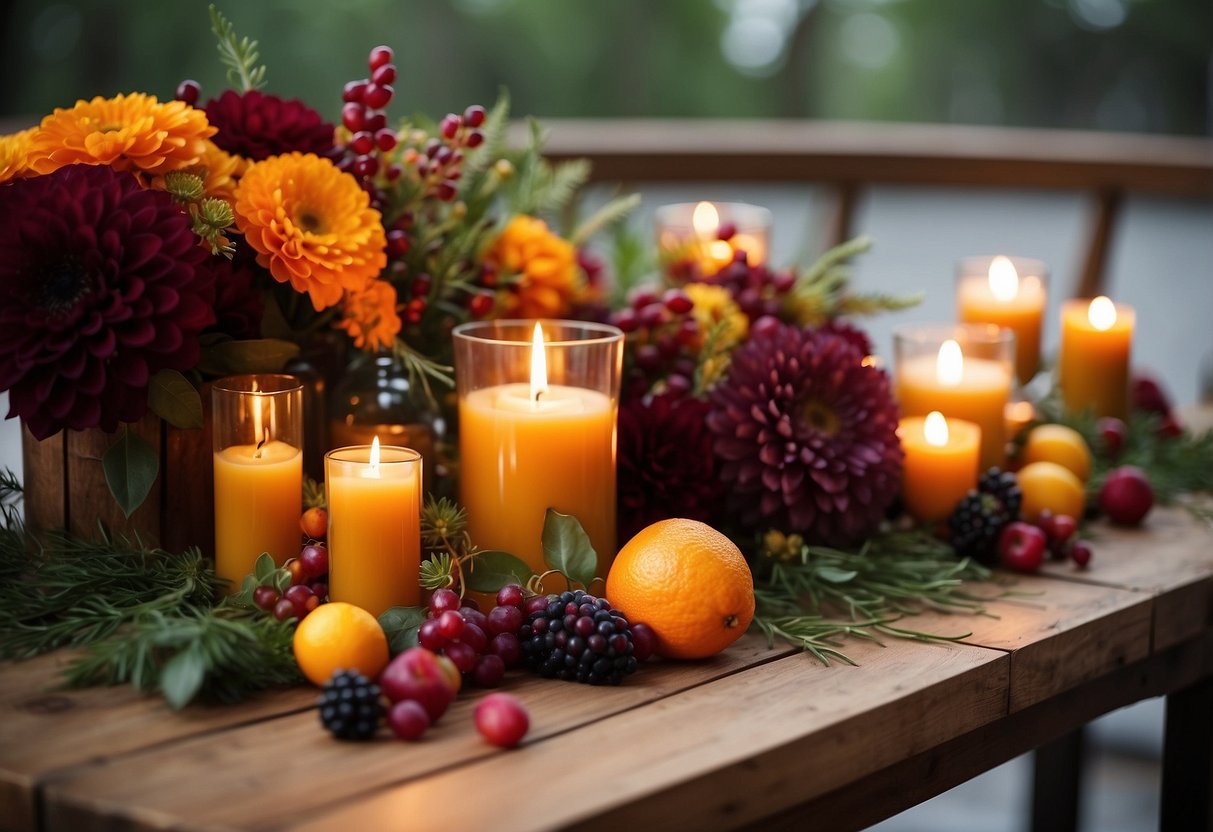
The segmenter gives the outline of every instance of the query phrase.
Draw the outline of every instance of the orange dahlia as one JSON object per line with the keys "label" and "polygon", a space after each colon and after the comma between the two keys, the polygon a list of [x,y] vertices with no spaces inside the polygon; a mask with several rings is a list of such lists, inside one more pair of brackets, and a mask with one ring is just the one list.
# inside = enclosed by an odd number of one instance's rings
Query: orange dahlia
{"label": "orange dahlia", "polygon": [[37,128],[32,128],[10,135],[0,136],[0,182],[4,182],[22,175],[27,169],[28,158],[32,137]]}
{"label": "orange dahlia", "polygon": [[560,317],[566,313],[579,288],[576,254],[574,246],[551,231],[543,220],[530,216],[520,215],[513,218],[489,250],[488,257],[503,274],[518,276],[509,286],[510,291],[505,295],[504,311],[507,315],[531,318]]}
{"label": "orange dahlia", "polygon": [[204,189],[207,196],[222,198],[230,202],[234,201],[236,183],[242,173],[246,163],[243,158],[230,154],[217,146],[208,139],[199,165],[205,168]]}
{"label": "orange dahlia", "polygon": [[59,108],[44,118],[32,139],[28,168],[43,175],[70,164],[109,165],[118,170],[141,171],[156,175],[197,164],[205,151],[205,140],[217,131],[208,123],[204,111],[195,109],[180,101],[159,102],[154,96],[134,93],[107,99],[99,96],[87,102],[82,100],[70,109]]}
{"label": "orange dahlia", "polygon": [[343,173],[332,163],[315,155],[296,152],[268,158],[250,165],[237,185],[235,208],[237,225],[258,255],[257,260],[280,282],[288,282],[299,292],[308,292],[317,311],[336,305],[346,290],[361,291],[384,268],[386,239],[379,212],[370,207],[368,195],[352,176]]}
{"label": "orange dahlia", "polygon": [[349,334],[357,348],[374,351],[391,344],[403,325],[396,311],[397,290],[385,280],[373,280],[364,289],[347,291],[343,304],[343,318],[337,325]]}

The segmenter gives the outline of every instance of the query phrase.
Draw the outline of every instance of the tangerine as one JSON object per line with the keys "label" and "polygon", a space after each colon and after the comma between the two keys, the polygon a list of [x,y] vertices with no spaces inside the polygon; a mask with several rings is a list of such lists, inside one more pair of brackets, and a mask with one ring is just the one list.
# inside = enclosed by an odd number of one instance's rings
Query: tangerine
{"label": "tangerine", "polygon": [[361,608],[345,602],[330,602],[314,609],[298,624],[293,639],[293,651],[300,669],[313,684],[324,685],[338,669],[357,670],[369,679],[376,679],[389,662],[390,655],[386,636],[375,617]]}
{"label": "tangerine", "polygon": [[669,519],[652,524],[635,535],[617,554],[607,577],[606,596],[633,623],[646,623],[656,636],[656,652],[665,657],[685,659],[703,658],[716,654],[737,640],[745,631],[753,618],[755,603],[752,574],[739,548],[727,537],[703,522],[686,519]]}

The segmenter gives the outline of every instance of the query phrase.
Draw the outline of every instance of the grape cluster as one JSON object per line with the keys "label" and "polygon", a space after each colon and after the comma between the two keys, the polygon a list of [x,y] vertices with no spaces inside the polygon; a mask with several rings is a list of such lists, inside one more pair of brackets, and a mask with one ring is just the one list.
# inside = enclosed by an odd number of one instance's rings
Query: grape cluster
{"label": "grape cluster", "polygon": [[693,302],[684,290],[673,288],[660,293],[652,289],[641,289],[632,293],[629,306],[612,312],[608,320],[626,334],[633,348],[628,353],[629,364],[625,370],[624,385],[624,399],[631,399],[648,392],[657,381],[663,380],[668,390],[677,393],[685,393],[691,389],[699,349],[703,341],[703,334],[698,322],[691,314]]}
{"label": "grape cluster", "polygon": [[952,546],[959,555],[972,557],[981,562],[994,565],[998,557],[997,543],[1004,528],[1019,518],[1022,501],[1022,492],[1014,474],[992,467],[980,477],[978,487],[969,491],[958,503],[948,520]]}
{"label": "grape cluster", "polygon": [[301,549],[298,557],[290,559],[283,567],[290,573],[290,585],[282,592],[272,582],[257,586],[253,593],[253,602],[260,608],[272,613],[279,621],[294,618],[300,621],[319,605],[327,601],[329,561],[327,548],[323,540],[327,532],[327,514],[323,508],[307,509],[301,519],[301,526],[309,540]]}
{"label": "grape cluster", "polygon": [[795,285],[796,277],[792,270],[773,271],[762,265],[749,265],[745,252],[737,251],[733,261],[724,267],[712,278],[712,282],[722,286],[728,290],[740,309],[753,323],[765,317],[774,319],[779,317],[784,298]]}
{"label": "grape cluster", "polygon": [[392,63],[393,53],[389,47],[380,45],[371,50],[368,60],[369,77],[347,83],[343,91],[342,124],[349,133],[347,141],[338,147],[336,163],[340,169],[356,177],[370,196],[375,207],[382,207],[384,200],[375,183],[375,176],[382,172],[386,181],[393,182],[401,176],[403,167],[390,161],[390,153],[399,145],[399,135],[387,123],[386,109],[394,94],[393,84],[397,74],[396,66]]}
{"label": "grape cluster", "polygon": [[616,685],[637,669],[639,662],[634,654],[632,635],[627,621],[618,610],[612,609],[609,601],[578,590],[554,596],[540,596],[528,604],[529,616],[519,633],[527,667],[543,676],[594,685],[609,684]]}
{"label": "grape cluster", "polygon": [[496,604],[486,616],[470,599],[461,600],[457,593],[449,589],[436,589],[431,598],[428,619],[422,623],[418,633],[418,644],[450,659],[460,671],[482,687],[496,687],[503,680],[506,669],[518,665],[523,654],[518,634],[523,624],[524,592],[518,584],[504,586],[496,595]]}

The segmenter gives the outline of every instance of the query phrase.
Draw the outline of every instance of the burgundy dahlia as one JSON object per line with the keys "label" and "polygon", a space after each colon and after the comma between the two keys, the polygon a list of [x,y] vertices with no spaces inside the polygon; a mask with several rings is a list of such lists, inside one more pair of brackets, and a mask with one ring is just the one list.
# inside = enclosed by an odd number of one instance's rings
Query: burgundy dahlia
{"label": "burgundy dahlia", "polygon": [[142,189],[132,175],[103,166],[73,165],[41,177],[17,180],[0,187],[0,390],[9,390],[11,416],[20,416],[37,438],[45,438],[64,428],[116,430],[119,421],[136,421],[146,412],[148,379],[160,369],[189,370],[199,361],[199,333],[213,321],[213,274],[201,264],[209,256],[190,229],[190,221],[166,192]]}
{"label": "burgundy dahlia", "polygon": [[903,455],[896,433],[898,414],[884,371],[861,365],[863,354],[845,337],[827,332],[783,326],[755,335],[735,352],[728,376],[713,390],[707,421],[734,517],[750,530],[761,531],[771,528],[804,535],[806,542],[834,546],[855,543],[874,531],[899,488]]}
{"label": "burgundy dahlia", "polygon": [[872,354],[872,344],[866,332],[841,318],[833,318],[820,325],[817,329],[822,332],[829,333],[841,336],[849,342],[864,356]]}
{"label": "burgundy dahlia", "polygon": [[334,143],[334,126],[324,121],[318,113],[298,99],[286,100],[254,90],[239,93],[228,89],[219,98],[209,100],[205,107],[208,121],[220,131],[211,139],[225,151],[255,160],[296,151],[324,156],[332,151]]}
{"label": "burgundy dahlia", "polygon": [[716,469],[718,465],[712,452],[712,434],[704,426],[709,404],[689,396],[665,393],[646,400],[638,399],[622,404],[619,413],[617,486],[619,541],[621,545],[642,529],[656,521],[676,517],[707,521],[717,521],[721,500],[721,488]]}
{"label": "burgundy dahlia", "polygon": [[213,329],[236,339],[256,339],[261,337],[261,325],[264,309],[262,295],[258,288],[259,278],[269,273],[256,262],[256,252],[240,238],[235,239],[236,253],[230,260],[225,257],[209,257],[207,267],[214,273],[215,297],[214,308],[216,319]]}

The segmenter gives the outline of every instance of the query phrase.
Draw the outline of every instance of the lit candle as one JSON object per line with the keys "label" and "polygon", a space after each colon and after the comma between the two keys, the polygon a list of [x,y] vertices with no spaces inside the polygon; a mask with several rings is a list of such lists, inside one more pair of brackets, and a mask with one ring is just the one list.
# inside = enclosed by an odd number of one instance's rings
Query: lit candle
{"label": "lit candle", "polygon": [[1131,307],[1113,303],[1108,297],[1100,296],[1090,301],[1082,300],[1067,301],[1061,309],[1062,329],[1058,380],[1066,408],[1075,413],[1090,409],[1097,416],[1114,416],[1125,419],[1129,406],[1129,372],[1131,348],[1135,322],[1135,312]]}
{"label": "lit candle", "polygon": [[695,266],[701,276],[712,276],[733,261],[737,252],[744,252],[749,265],[763,264],[767,258],[772,217],[768,209],[742,203],[715,203],[702,201],[662,206],[656,212],[658,245],[663,258],[677,267],[688,264]]}
{"label": "lit candle", "polygon": [[[617,400],[622,334],[614,327],[570,322],[547,322],[557,341],[546,341],[539,323],[505,321],[465,325],[456,329],[456,366],[459,389],[462,502],[468,512],[470,537],[482,548],[505,550],[523,559],[538,573],[544,571],[541,535],[548,507],[578,517],[598,555],[598,574],[604,577],[615,552],[615,477]],[[564,383],[551,383],[548,370],[558,371]],[[529,343],[520,340],[522,328],[529,329]],[[522,375],[528,381],[510,381]]]}
{"label": "lit candle", "polygon": [[906,340],[922,342],[916,332],[899,332],[895,337],[897,352],[896,381],[897,395],[903,415],[924,416],[932,411],[941,411],[946,417],[971,421],[979,426],[981,441],[980,467],[1004,466],[1006,449],[1005,412],[1012,386],[1013,336],[1008,330],[995,327],[971,325],[957,328],[956,335],[967,339],[968,348],[975,352],[984,352],[987,357],[965,354],[956,338],[944,338],[933,354],[908,350]]}
{"label": "lit candle", "polygon": [[212,391],[213,419],[215,526],[215,565],[217,575],[228,581],[228,592],[239,592],[244,576],[252,572],[256,559],[265,551],[280,565],[300,552],[301,534],[299,524],[302,496],[302,385],[291,376],[231,376],[216,383]]}
{"label": "lit candle", "polygon": [[351,603],[377,615],[394,606],[415,606],[419,605],[420,527],[422,461],[419,453],[412,449],[380,445],[377,436],[371,444],[337,449],[326,454],[326,487],[329,515],[328,543],[330,560],[329,595],[332,600]]}
{"label": "lit candle", "polygon": [[958,419],[947,420],[940,411],[932,411],[925,417],[905,417],[899,422],[898,434],[904,451],[903,476],[903,496],[907,512],[922,522],[934,522],[950,515],[956,504],[977,483],[979,468],[978,464],[981,440],[981,429],[976,423]]}
{"label": "lit candle", "polygon": [[1039,369],[1042,320],[1046,306],[1046,290],[1047,270],[1042,262],[1035,260],[998,256],[990,259],[975,258],[962,261],[957,284],[957,303],[961,322],[993,324],[1011,329],[1015,332],[1017,376],[1020,384],[1027,384]]}

